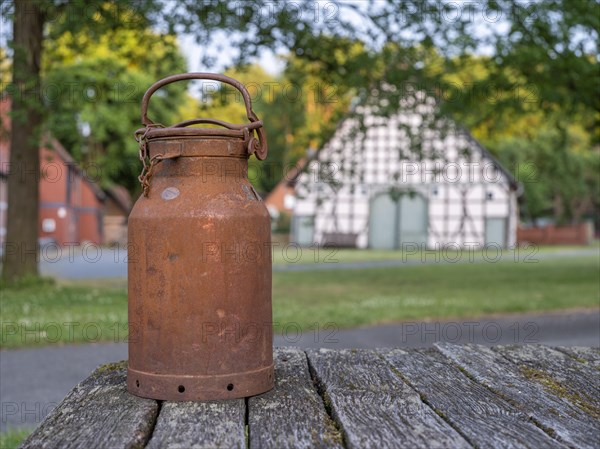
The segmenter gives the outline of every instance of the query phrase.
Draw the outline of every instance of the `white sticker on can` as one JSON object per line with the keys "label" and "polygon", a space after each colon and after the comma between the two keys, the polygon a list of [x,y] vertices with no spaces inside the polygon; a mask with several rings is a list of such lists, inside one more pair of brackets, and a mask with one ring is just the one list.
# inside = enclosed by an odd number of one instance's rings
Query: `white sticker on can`
{"label": "white sticker on can", "polygon": [[170,200],[174,199],[178,197],[180,193],[179,189],[178,189],[174,187],[168,187],[163,190],[161,194],[161,198],[164,200]]}

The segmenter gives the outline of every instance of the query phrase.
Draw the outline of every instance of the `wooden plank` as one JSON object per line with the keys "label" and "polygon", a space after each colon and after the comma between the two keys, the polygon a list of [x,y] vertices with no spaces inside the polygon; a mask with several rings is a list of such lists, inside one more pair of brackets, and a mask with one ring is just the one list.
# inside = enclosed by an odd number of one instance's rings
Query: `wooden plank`
{"label": "wooden plank", "polygon": [[130,448],[143,448],[153,429],[158,409],[157,401],[137,397],[129,394],[126,390],[126,362],[102,366],[94,371],[90,376],[74,388],[60,404],[54,409],[37,429],[26,439],[21,448],[43,449],[88,449],[92,447],[101,449]]}
{"label": "wooden plank", "polygon": [[307,350],[310,366],[334,418],[342,429],[346,446],[352,448],[394,448],[399,447],[422,448],[461,448],[470,447],[466,440],[422,402],[418,394],[398,377],[391,368],[375,351],[359,350],[336,350]]}
{"label": "wooden plank", "polygon": [[525,412],[539,426],[548,434],[570,445],[578,447],[596,447],[600,436],[600,426],[596,420],[556,394],[547,391],[541,383],[527,377],[520,371],[519,367],[490,349],[479,345],[455,345],[447,343],[435,343],[436,347],[475,380],[484,385],[507,400],[514,406]]}
{"label": "wooden plank", "polygon": [[163,402],[152,437],[146,448],[151,449],[173,449],[228,448],[242,448],[246,446],[245,423],[246,408],[244,398],[223,401],[187,402]]}
{"label": "wooden plank", "polygon": [[558,346],[556,349],[583,363],[587,363],[597,369],[600,369],[600,348],[592,347],[571,347]]}
{"label": "wooden plank", "polygon": [[559,395],[595,418],[600,419],[600,374],[597,369],[580,362],[561,352],[546,346],[536,345],[529,345],[519,346],[512,345],[508,346],[500,346],[492,349],[512,362],[518,365],[520,370],[529,378],[541,383],[548,390]]}
{"label": "wooden plank", "polygon": [[319,395],[312,381],[308,368],[306,356],[302,350],[289,348],[275,349],[275,386],[272,391],[248,399],[249,440],[251,448],[297,449],[328,448],[342,448],[341,432],[336,428],[334,423],[325,410],[323,400]]}
{"label": "wooden plank", "polygon": [[421,350],[408,352],[398,349],[380,350],[383,357],[399,372],[403,379],[417,391],[423,400],[456,429],[472,444],[478,447],[495,448],[529,448],[533,447],[556,448],[566,447],[550,437],[530,421],[527,415],[517,409],[485,387],[471,380],[452,364],[440,353],[435,350]]}

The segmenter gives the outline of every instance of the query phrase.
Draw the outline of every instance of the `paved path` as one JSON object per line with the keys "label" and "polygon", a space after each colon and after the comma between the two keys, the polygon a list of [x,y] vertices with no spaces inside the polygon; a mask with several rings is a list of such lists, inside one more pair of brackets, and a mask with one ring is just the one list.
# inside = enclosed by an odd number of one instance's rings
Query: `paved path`
{"label": "paved path", "polygon": [[[487,252],[470,252],[466,250],[458,254],[454,253],[444,256],[444,252],[424,252],[419,260],[413,256],[402,259],[342,262],[326,262],[310,264],[273,264],[273,271],[299,271],[379,268],[435,264],[444,263],[489,263],[503,261],[508,262],[512,261],[527,263],[565,257],[600,256],[600,248],[594,248],[569,249],[546,252],[533,253],[529,250],[523,250],[519,252],[507,251],[503,254],[498,254],[492,248]],[[91,246],[86,249],[70,250],[64,249],[61,254],[41,254],[40,269],[42,275],[65,279],[89,279],[127,277],[127,250],[121,249]]]}
{"label": "paved path", "polygon": [[[596,311],[572,311],[574,312],[527,316],[516,315],[494,318],[432,322],[419,322],[394,324],[349,330],[328,329],[318,335],[310,332],[298,336],[293,328],[289,328],[286,337],[279,336],[275,340],[275,346],[346,348],[366,348],[399,347],[409,348],[430,347],[436,341],[445,341],[453,343],[475,343],[487,345],[495,345],[519,343],[541,343],[549,345],[582,346],[600,346],[600,313]],[[33,427],[79,382],[88,376],[98,365],[127,358],[127,346],[123,344],[93,344],[0,351],[0,400],[1,406],[0,431],[10,426],[26,426]]]}

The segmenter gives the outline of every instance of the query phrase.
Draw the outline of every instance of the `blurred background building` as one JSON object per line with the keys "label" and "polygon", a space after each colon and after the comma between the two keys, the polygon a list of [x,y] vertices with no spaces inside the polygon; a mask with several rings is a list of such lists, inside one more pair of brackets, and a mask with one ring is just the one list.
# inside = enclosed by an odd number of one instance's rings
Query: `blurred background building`
{"label": "blurred background building", "polygon": [[[516,244],[519,187],[512,175],[480,144],[468,132],[442,120],[423,127],[424,117],[421,108],[403,107],[400,113],[387,118],[367,114],[364,120],[365,130],[360,136],[355,132],[362,127],[357,118],[348,118],[341,123],[331,140],[326,143],[295,181],[295,199],[293,203],[292,240],[302,246],[314,244],[380,249],[394,249],[409,245],[433,248],[449,245],[458,247],[492,245],[504,248]],[[412,149],[409,134],[417,135],[420,145],[418,154]]]}
{"label": "blurred background building", "polygon": [[[90,242],[97,244],[110,243],[126,243],[127,219],[131,205],[131,198],[126,189],[116,186],[103,190],[96,177],[85,172],[59,142],[47,133],[40,145],[39,216],[39,241],[41,245],[55,244],[60,245]],[[8,185],[7,180],[10,170],[26,170],[26,167],[10,167],[10,140],[6,137],[10,129],[10,120],[8,114],[10,107],[10,98],[5,96],[0,103],[3,127],[3,137],[0,141],[0,244],[4,243],[6,231]]]}

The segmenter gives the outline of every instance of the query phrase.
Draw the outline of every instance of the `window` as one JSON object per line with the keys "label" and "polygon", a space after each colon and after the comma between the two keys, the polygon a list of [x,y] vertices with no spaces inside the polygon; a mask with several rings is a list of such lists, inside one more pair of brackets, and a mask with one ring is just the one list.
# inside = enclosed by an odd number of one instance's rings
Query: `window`
{"label": "window", "polygon": [[42,230],[45,232],[50,233],[55,231],[56,229],[56,221],[51,218],[47,218],[42,221]]}
{"label": "window", "polygon": [[293,194],[289,194],[289,193],[284,196],[284,207],[287,209],[293,209],[296,203],[296,198]]}

